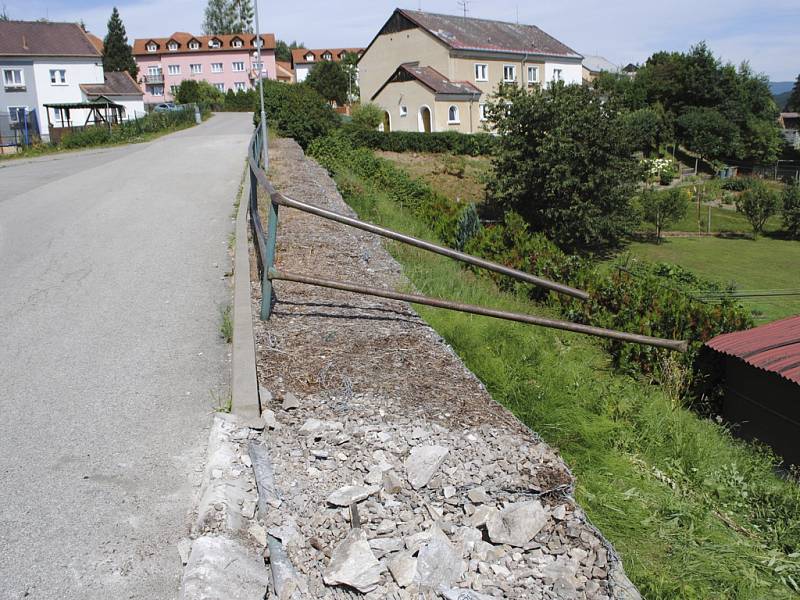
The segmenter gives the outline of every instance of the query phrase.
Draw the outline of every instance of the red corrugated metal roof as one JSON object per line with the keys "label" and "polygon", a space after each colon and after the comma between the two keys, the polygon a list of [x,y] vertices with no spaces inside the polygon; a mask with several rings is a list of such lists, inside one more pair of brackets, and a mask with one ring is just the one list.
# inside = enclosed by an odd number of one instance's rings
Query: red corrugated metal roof
{"label": "red corrugated metal roof", "polygon": [[800,384],[800,314],[748,330],[720,335],[707,342],[707,346],[727,355],[734,356],[757,368],[777,374],[793,382]]}

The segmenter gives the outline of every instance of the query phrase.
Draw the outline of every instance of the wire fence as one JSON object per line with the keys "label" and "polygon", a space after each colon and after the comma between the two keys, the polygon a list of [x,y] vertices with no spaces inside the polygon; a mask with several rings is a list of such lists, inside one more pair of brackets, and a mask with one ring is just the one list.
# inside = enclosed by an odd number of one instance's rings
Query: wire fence
{"label": "wire fence", "polygon": [[23,108],[13,108],[6,112],[0,113],[0,153],[14,153],[17,149],[27,147],[39,142],[41,138],[36,111]]}

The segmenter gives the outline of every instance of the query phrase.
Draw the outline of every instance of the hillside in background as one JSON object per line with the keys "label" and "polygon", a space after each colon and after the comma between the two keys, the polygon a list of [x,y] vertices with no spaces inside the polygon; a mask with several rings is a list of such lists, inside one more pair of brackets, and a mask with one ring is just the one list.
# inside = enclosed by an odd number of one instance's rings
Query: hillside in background
{"label": "hillside in background", "polygon": [[783,110],[788,99],[794,84],[791,80],[786,82],[770,82],[769,84],[770,90],[773,95],[774,99],[780,110]]}

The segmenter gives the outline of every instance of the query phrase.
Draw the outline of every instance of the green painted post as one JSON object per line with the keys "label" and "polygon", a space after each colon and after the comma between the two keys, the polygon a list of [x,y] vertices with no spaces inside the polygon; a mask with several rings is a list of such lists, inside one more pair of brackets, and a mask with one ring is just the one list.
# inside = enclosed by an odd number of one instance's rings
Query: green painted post
{"label": "green painted post", "polygon": [[266,255],[264,259],[262,283],[261,320],[268,320],[271,314],[272,284],[270,277],[270,272],[274,267],[278,217],[278,206],[275,202],[270,202],[270,206],[267,226]]}

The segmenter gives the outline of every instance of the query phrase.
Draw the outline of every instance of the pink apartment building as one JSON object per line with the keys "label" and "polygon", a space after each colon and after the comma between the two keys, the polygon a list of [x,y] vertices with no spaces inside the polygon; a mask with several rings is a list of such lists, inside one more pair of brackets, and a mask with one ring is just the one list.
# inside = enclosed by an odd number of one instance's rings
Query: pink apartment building
{"label": "pink apartment building", "polygon": [[256,54],[257,37],[253,34],[197,36],[184,32],[176,32],[171,37],[136,39],[133,46],[133,54],[139,68],[138,78],[143,91],[145,104],[155,104],[173,100],[178,86],[185,79],[205,80],[224,92],[251,89],[257,84],[259,75],[271,79],[276,79],[275,40],[274,34],[261,34],[262,46],[261,51],[262,65],[258,65]]}

